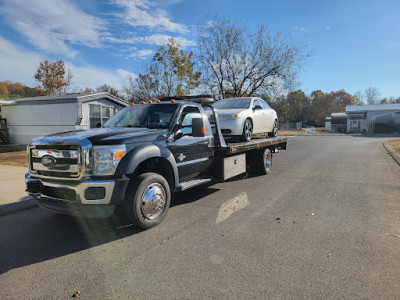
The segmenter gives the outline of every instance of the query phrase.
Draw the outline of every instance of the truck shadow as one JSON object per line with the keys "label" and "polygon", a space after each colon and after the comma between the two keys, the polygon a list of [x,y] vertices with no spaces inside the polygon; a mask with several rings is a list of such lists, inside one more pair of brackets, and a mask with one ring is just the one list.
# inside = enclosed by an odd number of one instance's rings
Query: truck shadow
{"label": "truck shadow", "polygon": [[[38,208],[33,208],[0,217],[0,275],[10,270],[64,256],[138,234],[138,233],[149,234],[149,235],[156,234],[154,229],[148,230],[148,233],[143,230],[122,222],[117,221],[110,219],[87,219],[79,218],[57,214]],[[190,203],[218,191],[218,189],[202,186],[204,187],[196,188],[180,193],[173,194],[172,208],[183,204]],[[158,226],[168,226],[165,222]],[[147,237],[142,235],[142,239]]]}

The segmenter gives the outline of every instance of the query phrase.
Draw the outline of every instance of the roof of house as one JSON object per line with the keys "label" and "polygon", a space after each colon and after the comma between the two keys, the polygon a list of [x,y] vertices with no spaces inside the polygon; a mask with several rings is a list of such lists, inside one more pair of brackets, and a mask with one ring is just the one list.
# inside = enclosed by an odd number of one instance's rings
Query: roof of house
{"label": "roof of house", "polygon": [[46,104],[51,103],[56,103],[62,100],[79,101],[85,102],[98,99],[102,99],[106,98],[107,99],[115,102],[122,105],[126,106],[130,105],[127,102],[120,98],[114,96],[106,92],[101,93],[91,94],[82,94],[78,93],[61,95],[53,96],[42,96],[22,98],[16,98],[12,99],[0,100],[0,106],[5,105],[11,105],[26,104],[31,103],[33,104],[39,101]]}
{"label": "roof of house", "polygon": [[346,106],[346,112],[357,112],[376,111],[393,111],[400,110],[400,103],[395,103],[393,104],[384,104],[364,105],[354,105]]}
{"label": "roof of house", "polygon": [[332,113],[331,116],[333,118],[347,118],[347,113],[343,112],[339,112],[337,113]]}

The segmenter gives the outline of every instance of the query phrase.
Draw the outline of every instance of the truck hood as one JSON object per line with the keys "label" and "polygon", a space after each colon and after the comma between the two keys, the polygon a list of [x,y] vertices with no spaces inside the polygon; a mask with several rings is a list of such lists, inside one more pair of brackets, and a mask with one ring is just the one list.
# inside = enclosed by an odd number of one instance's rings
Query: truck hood
{"label": "truck hood", "polygon": [[56,143],[72,143],[84,140],[89,140],[94,145],[106,145],[127,144],[151,142],[158,139],[161,136],[166,135],[167,129],[132,128],[131,128],[98,128],[94,129],[71,131],[48,135],[43,137],[37,138],[31,141],[31,144]]}

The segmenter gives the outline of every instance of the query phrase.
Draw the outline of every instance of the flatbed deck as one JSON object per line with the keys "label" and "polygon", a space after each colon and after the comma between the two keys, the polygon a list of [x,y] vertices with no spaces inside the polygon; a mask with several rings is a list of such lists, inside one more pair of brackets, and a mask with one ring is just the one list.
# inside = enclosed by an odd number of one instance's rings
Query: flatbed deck
{"label": "flatbed deck", "polygon": [[223,149],[226,154],[235,154],[255,149],[261,149],[267,147],[275,146],[275,148],[282,149],[286,149],[287,142],[293,138],[293,136],[278,136],[280,137],[264,138],[256,138],[246,142],[226,143],[226,145]]}

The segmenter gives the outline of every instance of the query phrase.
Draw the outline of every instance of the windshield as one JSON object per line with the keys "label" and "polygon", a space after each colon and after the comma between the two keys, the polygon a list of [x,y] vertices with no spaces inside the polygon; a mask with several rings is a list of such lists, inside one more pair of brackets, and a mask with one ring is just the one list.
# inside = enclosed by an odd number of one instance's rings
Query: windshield
{"label": "windshield", "polygon": [[103,127],[109,128],[118,127],[135,127],[158,128],[168,128],[175,112],[178,106],[177,104],[153,104],[151,105],[136,105],[125,109],[121,111],[111,118],[105,123]]}
{"label": "windshield", "polygon": [[252,99],[246,98],[242,99],[228,99],[220,100],[212,104],[212,106],[218,109],[236,109],[241,108],[245,109],[249,108],[251,100]]}

